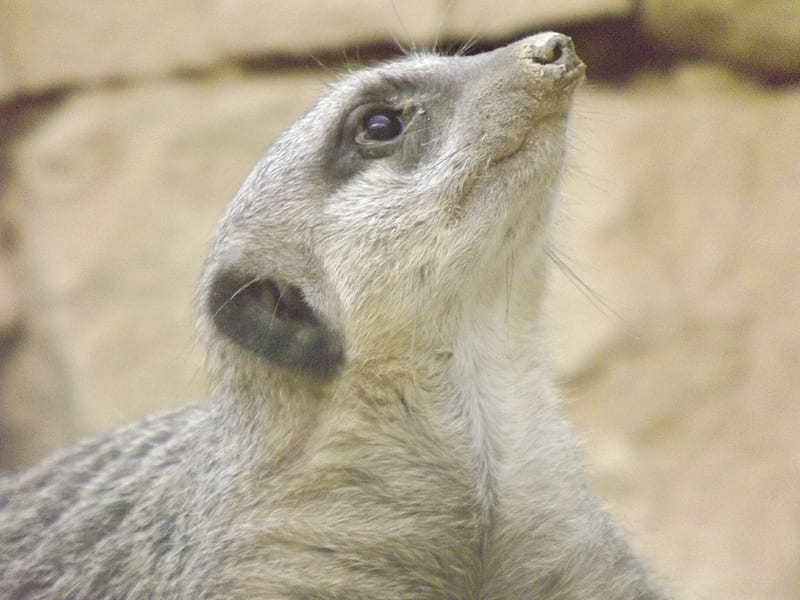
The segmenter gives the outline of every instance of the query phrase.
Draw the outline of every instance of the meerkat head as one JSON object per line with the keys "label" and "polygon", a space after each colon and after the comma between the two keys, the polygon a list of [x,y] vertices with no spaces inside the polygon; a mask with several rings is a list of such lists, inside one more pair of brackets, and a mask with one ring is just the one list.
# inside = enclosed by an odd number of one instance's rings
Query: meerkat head
{"label": "meerkat head", "polygon": [[568,37],[545,32],[477,57],[416,55],[350,74],[337,82],[319,102],[274,142],[240,189],[224,217],[207,262],[200,290],[201,325],[214,352],[244,352],[248,357],[303,376],[330,377],[344,363],[373,352],[390,354],[414,340],[419,346],[441,344],[465,298],[492,296],[493,286],[501,286],[510,255],[517,255],[515,268],[535,268],[524,263],[540,253],[564,158],[566,120],[574,87],[585,71]]}

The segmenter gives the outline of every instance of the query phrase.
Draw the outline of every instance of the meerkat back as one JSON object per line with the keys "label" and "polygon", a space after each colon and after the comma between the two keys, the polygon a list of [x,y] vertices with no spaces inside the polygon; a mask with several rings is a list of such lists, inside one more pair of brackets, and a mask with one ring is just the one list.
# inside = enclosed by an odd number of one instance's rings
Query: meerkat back
{"label": "meerkat back", "polygon": [[588,488],[571,430],[560,414],[539,322],[539,302],[546,288],[547,254],[566,149],[566,129],[573,93],[585,70],[568,37],[548,31],[475,57],[417,54],[346,75],[271,145],[231,202],[206,260],[196,298],[213,387],[212,399],[82,443],[0,484],[0,596],[13,599],[182,598],[349,599],[655,599],[664,598]]}

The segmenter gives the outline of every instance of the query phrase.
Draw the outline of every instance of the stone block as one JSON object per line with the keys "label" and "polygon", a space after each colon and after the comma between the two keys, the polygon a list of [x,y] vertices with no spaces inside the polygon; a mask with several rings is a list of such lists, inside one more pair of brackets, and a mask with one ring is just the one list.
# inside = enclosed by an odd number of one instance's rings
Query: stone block
{"label": "stone block", "polygon": [[45,89],[113,79],[139,77],[182,69],[198,68],[210,64],[216,57],[210,38],[210,19],[207,2],[195,0],[121,2],[93,0],[55,2],[48,0],[10,0],[0,4],[0,63],[5,65],[6,79],[10,78],[16,92],[34,93]]}
{"label": "stone block", "polygon": [[135,2],[84,0],[80,2],[54,2],[47,0],[10,0],[0,4],[0,99],[18,93],[38,93],[44,90],[100,82],[148,78],[178,71],[206,70],[231,59],[288,55],[300,57],[377,42],[390,44],[394,39],[399,47],[429,46],[441,40],[464,36],[503,37],[539,28],[557,21],[573,21],[608,14],[621,14],[631,10],[631,0],[572,0],[556,3],[536,3],[508,0],[491,3],[467,0],[440,3],[427,0],[362,2],[355,0],[268,2],[257,0],[179,0],[167,3],[154,0]]}
{"label": "stone block", "polygon": [[734,0],[694,0],[690,2],[676,2],[669,0],[645,0],[642,4],[641,14],[645,30],[663,45],[680,53],[687,53],[722,61],[775,78],[790,78],[796,81],[800,74],[800,3],[796,0],[774,0],[767,2],[742,2]]}
{"label": "stone block", "polygon": [[238,57],[253,55],[278,54],[303,55],[316,51],[352,47],[371,42],[390,42],[396,39],[399,47],[413,42],[428,43],[433,40],[440,25],[439,3],[426,0],[362,2],[358,0],[337,0],[325,2],[302,1],[279,3],[267,3],[257,0],[217,0],[214,6],[215,16],[212,27],[214,39],[224,55]]}
{"label": "stone block", "polygon": [[626,15],[633,11],[633,0],[567,0],[560,2],[534,2],[515,0],[501,0],[494,2],[486,2],[482,0],[456,0],[444,4],[443,30],[445,37],[463,38],[468,39],[475,37],[491,38],[495,37],[504,38],[516,33],[542,29],[555,24],[572,23],[604,17]]}

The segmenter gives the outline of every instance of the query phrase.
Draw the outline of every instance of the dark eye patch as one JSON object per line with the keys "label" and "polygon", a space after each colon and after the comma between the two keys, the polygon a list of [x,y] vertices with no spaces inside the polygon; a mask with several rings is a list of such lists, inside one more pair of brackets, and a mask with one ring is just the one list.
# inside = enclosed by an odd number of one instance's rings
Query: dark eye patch
{"label": "dark eye patch", "polygon": [[419,161],[427,133],[427,119],[419,116],[425,114],[424,105],[429,95],[421,91],[415,82],[394,78],[386,78],[364,88],[358,93],[353,95],[343,108],[336,127],[325,146],[327,158],[325,173],[336,186],[368,167],[373,162],[388,158],[393,168],[400,170],[414,167]]}

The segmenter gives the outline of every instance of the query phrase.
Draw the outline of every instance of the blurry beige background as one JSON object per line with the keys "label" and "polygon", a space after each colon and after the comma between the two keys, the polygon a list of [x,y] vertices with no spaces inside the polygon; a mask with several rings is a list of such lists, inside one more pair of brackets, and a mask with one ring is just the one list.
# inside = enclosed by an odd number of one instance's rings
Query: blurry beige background
{"label": "blurry beige background", "polygon": [[467,39],[486,49],[539,29],[555,28],[572,35],[589,66],[589,81],[577,98],[559,244],[562,257],[591,292],[556,270],[547,314],[566,404],[586,442],[586,459],[597,485],[625,528],[681,598],[790,600],[800,593],[800,1],[650,0],[493,1],[374,0],[370,1],[145,0],[141,2],[10,0],[0,3],[0,469],[16,469],[85,433],[105,430],[167,407],[204,398],[206,385],[201,352],[192,333],[192,293],[207,243],[222,209],[269,141],[310,103],[337,72],[352,65],[395,55],[400,45],[456,47]]}

